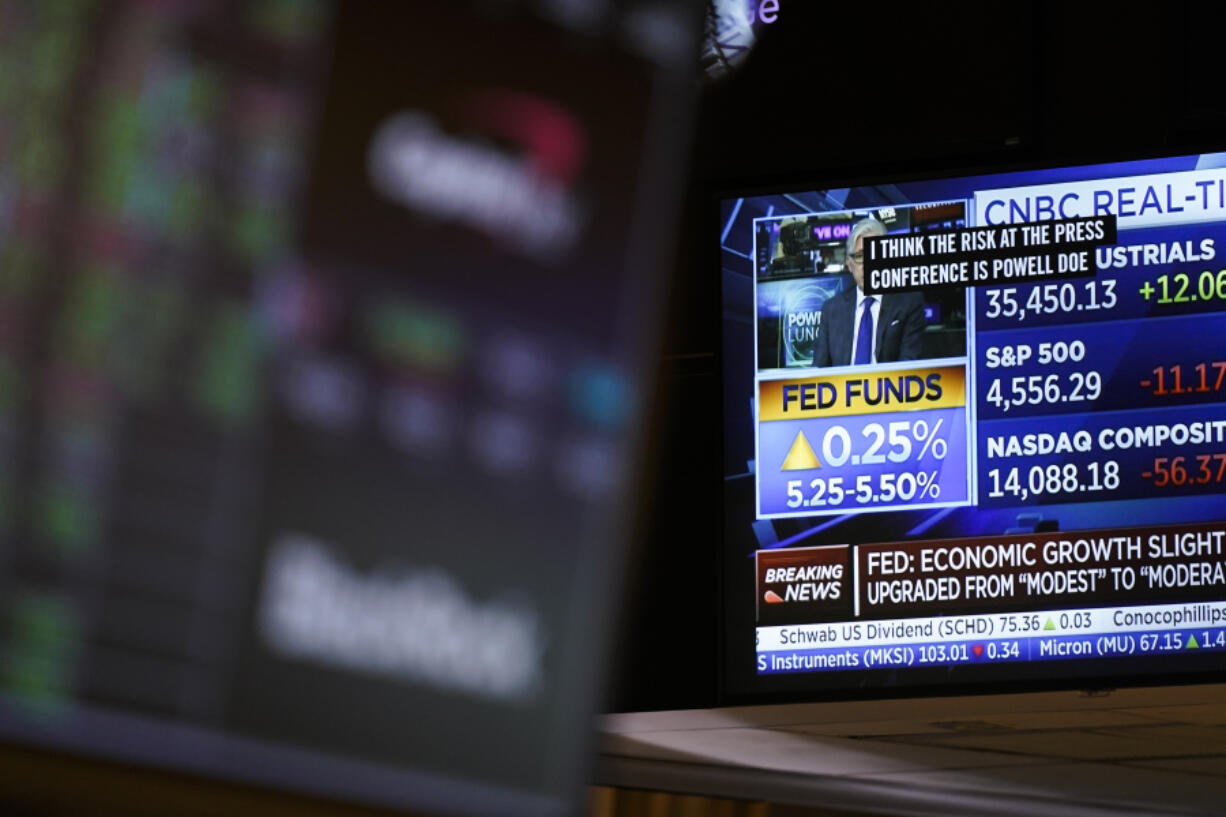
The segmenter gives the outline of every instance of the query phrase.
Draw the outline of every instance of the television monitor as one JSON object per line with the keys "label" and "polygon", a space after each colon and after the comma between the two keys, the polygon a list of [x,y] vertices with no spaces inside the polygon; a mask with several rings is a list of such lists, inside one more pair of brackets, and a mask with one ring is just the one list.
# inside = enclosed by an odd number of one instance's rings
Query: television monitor
{"label": "television monitor", "polygon": [[[1116,685],[1217,678],[1226,666],[1226,278],[1226,152],[949,175],[876,175],[721,197],[723,460],[724,680],[729,702]],[[776,271],[784,235],[797,251],[796,225],[838,225],[845,241],[831,250],[833,264]]]}

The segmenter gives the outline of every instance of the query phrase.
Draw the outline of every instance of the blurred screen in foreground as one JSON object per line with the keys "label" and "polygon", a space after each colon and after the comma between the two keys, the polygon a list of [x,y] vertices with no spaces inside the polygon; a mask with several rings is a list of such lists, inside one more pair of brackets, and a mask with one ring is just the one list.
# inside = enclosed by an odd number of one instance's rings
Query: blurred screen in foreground
{"label": "blurred screen in foreground", "polygon": [[666,253],[683,164],[700,18],[679,3],[574,3],[63,2],[0,4],[0,735],[8,739],[360,800],[448,813],[563,814],[576,801],[632,503],[644,363],[654,351]]}

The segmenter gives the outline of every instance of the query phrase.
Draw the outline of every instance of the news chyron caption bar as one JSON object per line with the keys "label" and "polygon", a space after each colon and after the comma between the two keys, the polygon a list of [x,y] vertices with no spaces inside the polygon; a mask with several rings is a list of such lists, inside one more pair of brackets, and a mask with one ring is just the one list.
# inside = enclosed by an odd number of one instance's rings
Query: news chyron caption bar
{"label": "news chyron caption bar", "polygon": [[933,231],[922,234],[865,236],[863,246],[865,271],[863,289],[866,294],[902,293],[924,288],[982,286],[1038,279],[1057,279],[1092,276],[1096,273],[1096,248],[1114,243],[1116,239],[1116,219],[1112,214],[1099,217]]}
{"label": "news chyron caption bar", "polygon": [[1226,649],[1226,525],[1195,525],[1106,530],[1091,534],[1060,534],[763,550],[756,553],[758,673],[1026,661],[1054,658],[1130,656],[1158,652]]}
{"label": "news chyron caption bar", "polygon": [[[1221,648],[1222,533],[1226,512],[1226,152],[918,181],[867,180],[864,185],[725,200],[722,238],[726,265],[752,273],[753,289],[726,289],[725,343],[727,563],[733,572],[757,565],[756,595],[730,616],[758,628],[755,670],[729,684],[739,692],[780,689],[752,677],[822,669],[808,651],[840,650],[837,669],[896,668],[887,684],[922,683],[909,669],[927,664],[961,665],[1000,664],[1002,669],[974,676],[1008,682],[1012,662],[1084,658],[1105,678],[1115,656],[1167,655],[1150,665],[1156,672],[1206,665],[1200,656]],[[814,688],[859,685],[851,675]],[[752,333],[735,320],[742,307],[752,319]],[[961,631],[941,632],[937,623],[961,621]]]}

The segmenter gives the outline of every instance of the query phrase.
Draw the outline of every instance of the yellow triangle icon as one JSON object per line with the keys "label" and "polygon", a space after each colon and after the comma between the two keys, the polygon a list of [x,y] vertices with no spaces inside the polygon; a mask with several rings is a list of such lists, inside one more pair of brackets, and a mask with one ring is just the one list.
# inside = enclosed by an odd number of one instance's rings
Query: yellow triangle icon
{"label": "yellow triangle icon", "polygon": [[813,450],[802,431],[799,431],[781,467],[781,471],[817,469],[822,467]]}

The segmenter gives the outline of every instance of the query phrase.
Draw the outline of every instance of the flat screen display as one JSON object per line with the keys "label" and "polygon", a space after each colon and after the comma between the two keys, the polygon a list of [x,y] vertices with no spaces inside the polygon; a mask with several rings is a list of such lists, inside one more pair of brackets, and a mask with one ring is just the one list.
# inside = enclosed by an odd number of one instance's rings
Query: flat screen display
{"label": "flat screen display", "polygon": [[1226,667],[1226,153],[924,179],[876,178],[720,200],[723,314],[726,678],[729,695],[813,696],[1004,688],[1038,684],[1091,686],[1212,675]]}
{"label": "flat screen display", "polygon": [[663,240],[678,192],[699,18],[682,4],[392,3],[268,0],[174,3],[0,3],[0,739],[438,814],[568,814],[579,796],[633,494],[643,370],[657,332]]}

